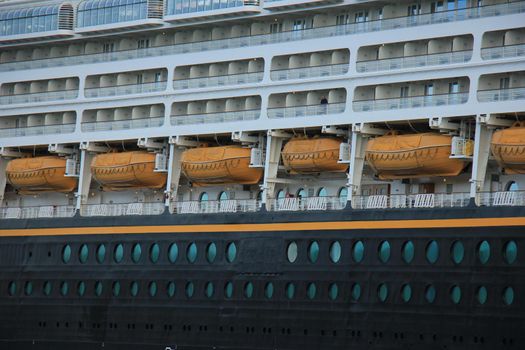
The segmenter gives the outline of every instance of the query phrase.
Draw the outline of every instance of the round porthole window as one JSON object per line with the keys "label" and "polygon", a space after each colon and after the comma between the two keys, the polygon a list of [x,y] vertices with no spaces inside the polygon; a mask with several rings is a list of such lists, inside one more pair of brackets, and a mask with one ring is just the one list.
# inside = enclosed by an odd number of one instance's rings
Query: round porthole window
{"label": "round porthole window", "polygon": [[361,288],[360,284],[356,283],[354,284],[353,284],[351,292],[351,297],[353,301],[357,301],[360,299],[361,293]]}
{"label": "round porthole window", "polygon": [[388,296],[388,289],[387,285],[383,283],[378,286],[377,292],[378,298],[381,302],[385,302]]}
{"label": "round porthole window", "polygon": [[66,296],[67,295],[69,291],[69,287],[67,282],[65,281],[63,281],[60,286],[60,293],[62,296]]}
{"label": "round porthole window", "polygon": [[160,248],[159,244],[155,243],[151,245],[149,253],[150,257],[150,261],[154,264],[155,264],[158,262],[160,255]]}
{"label": "round porthole window", "polygon": [[208,244],[207,248],[206,249],[206,256],[207,260],[210,264],[214,262],[216,258],[217,252],[216,244],[212,242],[213,243]]}
{"label": "round porthole window", "polygon": [[52,284],[48,281],[46,281],[43,286],[43,294],[47,296],[49,296],[51,294],[52,290]]}
{"label": "round porthole window", "polygon": [[171,262],[169,263],[174,263],[177,261],[178,255],[178,246],[176,243],[172,243],[169,247],[168,252],[168,260]]}
{"label": "round porthole window", "polygon": [[28,280],[25,284],[24,291],[25,295],[28,296],[32,295],[33,291],[33,283],[29,281]]}
{"label": "round porthole window", "polygon": [[230,242],[227,246],[226,253],[226,260],[230,263],[231,263],[236,259],[237,251],[236,245],[234,242]]}
{"label": "round porthole window", "polygon": [[150,282],[148,287],[149,293],[149,294],[151,297],[155,297],[157,293],[158,287],[157,288],[157,283],[155,281],[151,281],[153,282]]}
{"label": "round porthole window", "polygon": [[186,253],[188,262],[192,263],[196,263],[195,262],[197,258],[197,246],[193,241],[187,248]]}
{"label": "round porthole window", "polygon": [[89,250],[87,245],[85,244],[84,244],[80,247],[79,252],[79,260],[81,264],[83,264],[87,262],[89,254]]}
{"label": "round porthole window", "polygon": [[456,241],[452,244],[451,251],[451,255],[452,259],[455,264],[461,264],[464,258],[464,247],[461,241]]}
{"label": "round porthole window", "polygon": [[426,299],[428,303],[432,303],[435,301],[436,295],[436,290],[434,286],[432,285],[427,285],[425,289],[425,299]]}
{"label": "round porthole window", "polygon": [[244,294],[246,298],[251,298],[253,296],[254,288],[253,283],[251,282],[247,282],[244,286]]}
{"label": "round porthole window", "polygon": [[166,285],[166,290],[167,296],[171,298],[175,295],[176,291],[176,286],[175,282],[171,281]]}
{"label": "round porthole window", "polygon": [[342,252],[341,245],[338,241],[334,241],[331,245],[329,250],[330,260],[334,263],[338,263],[340,260]]}
{"label": "round porthole window", "polygon": [[288,283],[286,286],[286,297],[289,299],[293,299],[295,295],[295,285],[292,283]]}
{"label": "round porthole window", "polygon": [[214,293],[214,286],[212,282],[207,282],[205,288],[205,296],[209,298],[213,297]]}
{"label": "round porthole window", "polygon": [[353,260],[357,263],[359,263],[363,261],[364,255],[364,245],[362,241],[358,241],[353,244],[352,254]]}
{"label": "round porthole window", "polygon": [[8,288],[8,292],[10,296],[14,296],[16,293],[17,289],[16,282],[12,281],[9,284]]}
{"label": "round porthole window", "polygon": [[406,303],[407,303],[411,300],[412,294],[412,290],[409,284],[406,284],[402,286],[401,293],[402,300]]}
{"label": "round porthole window", "polygon": [[293,241],[289,243],[287,249],[287,258],[290,263],[294,263],[297,259],[298,253],[298,247],[296,242]]}
{"label": "round porthole window", "polygon": [[307,296],[309,299],[313,299],[315,298],[317,293],[317,289],[315,283],[309,283],[307,287],[307,291],[306,292]]}
{"label": "round porthole window", "polygon": [[101,296],[103,290],[103,286],[101,282],[99,281],[98,280],[95,284],[95,289],[94,287],[95,295],[98,296],[96,297]]}
{"label": "round porthole window", "polygon": [[274,286],[272,282],[268,282],[265,287],[265,296],[267,299],[271,299],[273,297],[274,291]]}
{"label": "round porthole window", "polygon": [[112,287],[112,292],[114,297],[118,297],[120,296],[121,288],[120,282],[116,281],[114,281]]}
{"label": "round porthole window", "polygon": [[491,253],[490,250],[490,245],[488,241],[484,240],[478,246],[478,257],[481,264],[485,264],[489,261]]}
{"label": "round porthole window", "polygon": [[124,248],[122,244],[117,244],[114,249],[114,260],[117,264],[118,263],[122,262],[124,255]]}
{"label": "round porthole window", "polygon": [[517,259],[518,249],[517,250],[517,245],[515,241],[512,240],[507,242],[504,246],[503,256],[505,261],[509,264],[513,264]]}
{"label": "round porthole window", "polygon": [[382,263],[386,263],[389,261],[391,253],[391,250],[390,245],[388,241],[384,241],[380,243],[378,254],[379,255],[379,259]]}
{"label": "round porthole window", "polygon": [[332,300],[336,300],[338,296],[338,291],[339,293],[338,285],[335,283],[331,283],[328,289],[328,294],[330,299]]}
{"label": "round porthole window", "polygon": [[512,287],[506,287],[503,291],[503,296],[502,294],[504,304],[506,305],[510,305],[513,303],[514,299],[514,291]]}
{"label": "round porthole window", "polygon": [[453,303],[455,304],[459,304],[461,300],[461,290],[459,286],[455,285],[450,289],[450,297]]}
{"label": "round porthole window", "polygon": [[186,290],[186,295],[188,298],[192,298],[194,294],[194,286],[193,282],[187,282],[185,290]]}
{"label": "round porthole window", "polygon": [[479,304],[484,305],[486,302],[488,297],[488,293],[486,287],[482,286],[477,289],[477,293],[476,293]]}
{"label": "round porthole window", "polygon": [[415,255],[415,251],[413,242],[412,241],[408,241],[403,244],[402,251],[402,258],[405,263],[410,264],[413,260]]}
{"label": "round porthole window", "polygon": [[137,282],[136,281],[132,281],[130,285],[130,294],[132,297],[136,297],[138,295],[139,291],[139,286]]}
{"label": "round porthole window", "polygon": [[439,257],[439,247],[437,242],[435,241],[431,241],[427,244],[426,251],[426,258],[428,262],[432,264],[436,263]]}
{"label": "round porthole window", "polygon": [[309,246],[308,257],[311,263],[315,263],[318,261],[319,255],[319,245],[317,241],[312,241]]}
{"label": "round porthole window", "polygon": [[85,282],[81,281],[77,284],[77,292],[80,297],[85,296],[86,286]]}
{"label": "round porthole window", "polygon": [[99,244],[97,248],[97,261],[100,265],[101,264],[104,262],[106,253],[106,248],[104,244]]}
{"label": "round porthole window", "polygon": [[225,297],[229,299],[232,298],[234,289],[233,287],[233,283],[232,282],[228,282],[225,284],[224,293]]}
{"label": "round porthole window", "polygon": [[65,245],[62,250],[62,260],[64,263],[68,263],[70,261],[71,257],[71,249],[70,245]]}
{"label": "round porthole window", "polygon": [[142,253],[142,249],[140,244],[138,243],[137,243],[133,245],[132,252],[132,260],[134,263],[138,263],[140,260]]}

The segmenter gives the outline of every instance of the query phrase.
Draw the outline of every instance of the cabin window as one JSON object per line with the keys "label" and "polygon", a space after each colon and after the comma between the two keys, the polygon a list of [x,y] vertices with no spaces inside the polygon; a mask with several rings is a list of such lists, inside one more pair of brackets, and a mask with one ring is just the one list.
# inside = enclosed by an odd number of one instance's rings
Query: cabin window
{"label": "cabin window", "polygon": [[186,253],[188,262],[193,263],[196,261],[198,252],[196,244],[193,241],[187,248]]}
{"label": "cabin window", "polygon": [[150,282],[148,287],[149,293],[149,294],[151,297],[155,297],[157,293],[158,287],[157,288],[157,283],[155,281],[151,281],[153,282]]}
{"label": "cabin window", "polygon": [[519,186],[518,185],[515,181],[512,181],[508,183],[505,188],[506,188],[506,191],[517,191],[519,190]]}
{"label": "cabin window", "polygon": [[388,287],[386,284],[383,283],[378,286],[377,291],[378,298],[381,302],[385,302],[389,294]]}
{"label": "cabin window", "polygon": [[185,290],[186,291],[186,295],[188,298],[192,298],[194,294],[194,286],[193,282],[187,282]]}
{"label": "cabin window", "polygon": [[150,255],[150,261],[155,264],[156,263],[158,262],[160,255],[160,248],[159,244],[155,243],[151,245],[149,253]]}
{"label": "cabin window", "polygon": [[451,301],[455,304],[459,304],[461,300],[461,290],[459,286],[455,285],[450,289],[450,295]]}
{"label": "cabin window", "polygon": [[209,298],[213,297],[214,293],[214,286],[212,282],[207,282],[205,288],[205,296]]}
{"label": "cabin window", "polygon": [[178,257],[178,247],[177,243],[172,243],[169,247],[168,254],[168,258],[171,263],[175,263]]}
{"label": "cabin window", "polygon": [[383,263],[387,263],[390,258],[391,252],[391,250],[390,245],[388,241],[384,241],[380,243],[378,254],[379,258],[379,260]]}
{"label": "cabin window", "polygon": [[227,192],[223,191],[219,194],[218,200],[219,198],[219,201],[223,201],[228,200],[228,196]]}
{"label": "cabin window", "polygon": [[237,254],[237,250],[236,245],[234,242],[230,242],[227,246],[226,253],[226,258],[229,263],[232,263],[235,259]]}
{"label": "cabin window", "polygon": [[491,253],[490,250],[490,244],[485,240],[478,245],[478,256],[479,260],[482,264],[486,264],[489,261]]}
{"label": "cabin window", "polygon": [[364,257],[364,245],[362,241],[358,241],[353,244],[352,254],[353,260],[357,263],[363,262],[362,261]]}
{"label": "cabin window", "polygon": [[49,296],[51,294],[52,290],[52,284],[48,281],[46,281],[43,286],[43,294],[47,296]]}
{"label": "cabin window", "polygon": [[205,192],[204,192],[200,194],[199,201],[204,202],[208,201],[209,198],[207,193]]}
{"label": "cabin window", "polygon": [[339,200],[342,206],[344,206],[346,203],[347,202],[348,190],[346,187],[342,187],[339,191],[338,194]]}
{"label": "cabin window", "polygon": [[251,282],[247,282],[244,287],[244,294],[246,298],[251,298],[253,296],[254,288],[253,283]]}
{"label": "cabin window", "polygon": [[408,241],[403,244],[402,251],[402,258],[405,263],[410,264],[413,260],[415,255],[415,251],[413,242],[412,241]]}
{"label": "cabin window", "polygon": [[69,288],[68,283],[67,281],[63,281],[61,284],[60,288],[60,292],[62,296],[66,296],[68,294]]}
{"label": "cabin window", "polygon": [[97,262],[99,263],[103,263],[105,259],[106,251],[105,245],[104,244],[100,244],[97,248]]}
{"label": "cabin window", "polygon": [[307,293],[306,293],[308,298],[310,299],[314,299],[316,296],[317,289],[315,283],[310,283],[307,288]]}
{"label": "cabin window", "polygon": [[308,195],[307,191],[305,189],[301,188],[297,191],[297,197],[300,198],[306,198]]}
{"label": "cabin window", "polygon": [[515,241],[510,241],[505,244],[504,249],[503,255],[504,259],[508,264],[512,264],[516,261],[517,257],[517,245]]}
{"label": "cabin window", "polygon": [[32,294],[33,290],[33,283],[31,281],[27,281],[25,284],[25,288],[24,289],[25,295],[30,296]]}
{"label": "cabin window", "polygon": [[436,290],[434,286],[432,285],[427,285],[425,289],[425,299],[426,299],[428,303],[432,303],[435,301],[436,297]]}
{"label": "cabin window", "polygon": [[82,297],[83,296],[85,295],[86,287],[86,286],[85,282],[81,281],[77,284],[77,294]]}
{"label": "cabin window", "polygon": [[464,257],[464,247],[461,241],[456,241],[452,244],[451,251],[451,255],[452,259],[455,264],[459,264],[463,261]]}
{"label": "cabin window", "polygon": [[138,263],[140,260],[142,252],[141,245],[138,243],[137,243],[133,246],[132,253],[132,260],[134,263]]}
{"label": "cabin window", "polygon": [[206,249],[206,256],[207,260],[209,263],[213,263],[214,262],[216,258],[217,252],[216,244],[212,242],[213,243],[208,244],[207,248]]}
{"label": "cabin window", "polygon": [[233,283],[231,282],[227,282],[224,289],[224,293],[225,297],[229,299],[233,296],[233,292],[234,288],[233,287]]}
{"label": "cabin window", "polygon": [[330,260],[334,263],[338,263],[341,257],[342,252],[341,248],[341,244],[337,241],[336,241],[332,243],[329,250]]}
{"label": "cabin window", "polygon": [[71,249],[70,245],[66,245],[63,247],[62,254],[62,260],[64,263],[68,263],[70,261],[71,257]]}
{"label": "cabin window", "polygon": [[124,249],[122,244],[118,244],[114,249],[114,260],[117,264],[118,263],[122,262],[124,254]]}
{"label": "cabin window", "polygon": [[317,241],[314,241],[310,243],[308,253],[308,257],[310,261],[310,262],[315,263],[317,262],[319,255],[319,245]]}
{"label": "cabin window", "polygon": [[335,283],[331,283],[328,289],[328,295],[331,300],[336,300],[338,296],[338,290],[339,292],[338,285]]}
{"label": "cabin window", "polygon": [[176,287],[175,283],[171,281],[167,284],[166,289],[168,297],[170,297],[170,298],[174,296],[176,291]]}
{"label": "cabin window", "polygon": [[274,287],[272,282],[268,282],[265,287],[265,296],[267,299],[271,299],[273,297],[274,291]]}
{"label": "cabin window", "polygon": [[318,193],[318,197],[324,197],[328,196],[327,190],[323,187],[319,189]]}
{"label": "cabin window", "polygon": [[293,299],[295,295],[295,285],[291,282],[286,285],[286,297],[289,299]]}
{"label": "cabin window", "polygon": [[410,285],[408,284],[406,284],[402,286],[401,293],[402,300],[406,303],[407,303],[411,300],[412,294],[412,290]]}
{"label": "cabin window", "polygon": [[351,297],[353,301],[357,301],[360,299],[361,293],[361,287],[359,283],[354,283],[351,290]]}
{"label": "cabin window", "polygon": [[426,251],[426,258],[429,263],[433,264],[438,260],[439,256],[439,246],[437,242],[436,241],[432,241],[427,244]]}
{"label": "cabin window", "polygon": [[280,199],[284,199],[286,196],[286,194],[284,190],[279,190],[277,194],[277,198]]}
{"label": "cabin window", "polygon": [[482,286],[478,288],[476,293],[479,304],[483,305],[486,303],[488,296],[487,290],[486,287]]}
{"label": "cabin window", "polygon": [[514,291],[512,287],[506,287],[504,290],[502,295],[503,301],[505,305],[510,305],[513,303],[514,299]]}
{"label": "cabin window", "polygon": [[293,241],[288,244],[287,253],[288,262],[293,263],[297,260],[298,252],[298,247],[296,242]]}
{"label": "cabin window", "polygon": [[79,262],[83,264],[87,262],[89,254],[89,250],[87,245],[85,244],[84,244],[80,247],[79,252]]}
{"label": "cabin window", "polygon": [[116,281],[115,281],[112,286],[112,292],[114,297],[118,297],[120,294],[121,289],[120,282]]}
{"label": "cabin window", "polygon": [[101,295],[103,290],[103,286],[101,282],[99,281],[98,280],[95,284],[95,289],[94,287],[95,294],[97,297]]}
{"label": "cabin window", "polygon": [[134,297],[138,295],[139,291],[139,286],[137,282],[135,281],[133,281],[130,285],[130,295]]}

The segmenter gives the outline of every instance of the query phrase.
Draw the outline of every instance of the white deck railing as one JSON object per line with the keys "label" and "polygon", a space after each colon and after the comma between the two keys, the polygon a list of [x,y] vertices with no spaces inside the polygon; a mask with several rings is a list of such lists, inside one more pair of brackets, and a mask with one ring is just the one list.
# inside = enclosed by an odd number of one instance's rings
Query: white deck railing
{"label": "white deck railing", "polygon": [[192,214],[215,213],[225,213],[248,212],[255,212],[260,210],[261,206],[261,202],[254,199],[238,200],[232,199],[234,200],[204,201],[184,201],[172,203],[171,212],[178,214]]}
{"label": "white deck railing", "polygon": [[487,59],[485,60],[492,59],[509,58],[516,57],[525,56],[525,44],[519,44],[515,45],[510,45],[502,46],[487,48],[481,48],[481,55],[482,59]]}
{"label": "white deck railing", "polygon": [[203,124],[214,123],[220,123],[240,121],[255,120],[259,118],[260,114],[260,108],[255,110],[251,110],[231,111],[227,112],[207,113],[198,114],[176,115],[171,115],[171,125]]}
{"label": "white deck railing", "polygon": [[80,211],[81,216],[123,216],[146,215],[161,215],[165,210],[165,206],[164,202],[141,202],[137,203],[130,203],[108,204],[83,204]]}
{"label": "white deck railing", "polygon": [[37,135],[58,134],[70,133],[74,132],[75,128],[75,124],[74,123],[70,124],[48,125],[27,127],[11,128],[0,129],[0,137],[12,137],[33,136]]}
{"label": "white deck railing", "polygon": [[306,197],[302,198],[296,197],[289,198],[269,199],[267,209],[273,211],[315,211],[338,210],[345,208],[346,204],[346,198],[322,196],[320,197]]}
{"label": "white deck railing", "polygon": [[130,119],[110,121],[89,122],[85,122],[81,124],[81,130],[84,132],[105,131],[110,130],[120,130],[141,128],[145,128],[158,127],[163,125],[164,121],[164,117],[162,116],[160,117],[155,117],[135,119]]}
{"label": "white deck railing", "polygon": [[46,218],[50,218],[73,217],[75,214],[75,206],[55,205],[50,205],[46,206],[40,206],[18,207],[6,207],[0,208],[0,219],[23,219]]}
{"label": "white deck railing", "polygon": [[525,191],[499,191],[497,192],[481,192],[477,193],[477,204],[480,206],[525,206]]}
{"label": "white deck railing", "polygon": [[343,113],[347,104],[343,102],[341,103],[335,103],[323,104],[309,105],[286,107],[268,108],[268,118],[274,119],[302,117]]}
{"label": "white deck railing", "polygon": [[54,101],[73,99],[77,98],[78,94],[78,90],[77,89],[73,90],[68,90],[54,91],[34,93],[0,96],[0,106],[4,105],[3,106],[12,104],[35,103],[39,102]]}
{"label": "white deck railing", "polygon": [[502,89],[484,90],[480,90],[477,92],[478,102],[487,102],[508,101],[525,99],[525,87],[517,87],[515,88]]}
{"label": "white deck railing", "polygon": [[318,77],[338,75],[346,74],[349,69],[349,64],[336,64],[332,65],[327,65],[307,67],[295,68],[288,69],[272,70],[270,75],[272,80],[281,81],[279,80],[300,79]]}
{"label": "white deck railing", "polygon": [[455,207],[463,207],[468,205],[470,200],[470,193],[454,193],[450,194],[438,193],[433,193],[431,194],[390,195],[353,196],[352,201],[352,207],[355,209],[378,209],[401,208],[432,208]]}
{"label": "white deck railing", "polygon": [[353,111],[360,112],[382,110],[403,109],[410,108],[415,108],[435,106],[450,105],[462,104],[467,102],[469,96],[468,92],[461,92],[463,93],[429,95],[423,96],[418,96],[399,98],[393,98],[369,100],[353,101]]}
{"label": "white deck railing", "polygon": [[146,93],[157,92],[166,90],[167,85],[167,81],[161,81],[159,82],[154,82],[138,84],[122,85],[112,86],[93,88],[86,88],[84,93],[86,98],[92,98],[108,96],[114,96],[132,94],[141,94]]}
{"label": "white deck railing", "polygon": [[217,76],[203,77],[187,79],[182,79],[174,80],[174,89],[189,89],[202,88],[222,86],[231,85],[236,85],[252,83],[256,83],[262,81],[265,72],[252,72],[250,73],[245,73]]}

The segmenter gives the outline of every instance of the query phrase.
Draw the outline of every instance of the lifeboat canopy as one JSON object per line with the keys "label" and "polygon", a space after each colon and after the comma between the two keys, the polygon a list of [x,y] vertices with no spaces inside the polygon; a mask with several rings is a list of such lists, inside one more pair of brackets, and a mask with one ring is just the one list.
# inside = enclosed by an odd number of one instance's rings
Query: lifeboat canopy
{"label": "lifeboat canopy", "polygon": [[14,159],[9,162],[6,169],[6,175],[8,183],[16,189],[22,194],[34,194],[44,192],[59,192],[66,193],[74,191],[77,185],[77,179],[73,177],[65,177],[66,165],[66,159],[56,156],[41,156],[26,158]]}
{"label": "lifeboat canopy", "polygon": [[491,142],[491,150],[495,158],[506,174],[525,174],[525,122],[515,122],[512,127],[494,132]]}
{"label": "lifeboat canopy", "polygon": [[107,191],[114,191],[143,188],[156,189],[160,189],[165,187],[167,178],[167,174],[162,172],[155,172],[155,154],[144,151],[129,151],[131,152],[109,153],[96,155],[91,162],[91,172],[94,179]]}
{"label": "lifeboat canopy", "polygon": [[287,142],[282,151],[282,157],[284,165],[287,171],[292,174],[302,174],[328,172],[344,172],[348,169],[348,165],[338,163],[339,159],[339,152],[342,141],[336,138],[324,137],[314,138],[294,138]]}
{"label": "lifeboat canopy", "polygon": [[389,179],[412,178],[435,176],[458,176],[467,164],[464,160],[454,158],[450,158],[451,152],[452,136],[433,133],[427,133],[400,135],[394,132],[369,140],[365,154],[365,158],[368,163],[374,170],[380,179]]}
{"label": "lifeboat canopy", "polygon": [[201,147],[185,150],[182,155],[182,170],[185,176],[196,186],[212,186],[226,184],[243,184],[247,185],[256,184],[261,180],[263,173],[263,168],[250,168],[251,149],[235,145],[231,146],[207,147]]}

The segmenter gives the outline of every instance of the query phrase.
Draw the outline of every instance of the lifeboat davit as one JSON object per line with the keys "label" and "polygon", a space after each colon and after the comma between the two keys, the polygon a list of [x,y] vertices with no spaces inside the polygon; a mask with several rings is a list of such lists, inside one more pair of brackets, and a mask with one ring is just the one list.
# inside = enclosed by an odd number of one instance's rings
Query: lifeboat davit
{"label": "lifeboat davit", "polygon": [[435,176],[458,176],[467,164],[464,160],[450,158],[451,150],[452,136],[430,133],[399,135],[395,133],[390,133],[373,139],[368,142],[365,154],[365,158],[368,163],[374,170],[380,179],[389,179],[412,178]]}
{"label": "lifeboat davit", "polygon": [[504,170],[506,174],[525,174],[525,122],[516,122],[512,127],[494,132],[491,142],[491,149],[494,156],[500,165]]}
{"label": "lifeboat davit", "polygon": [[142,188],[157,189],[165,188],[167,176],[165,172],[154,172],[155,166],[155,154],[144,151],[129,151],[131,152],[109,153],[96,155],[91,162],[91,172],[94,179],[101,184],[104,190],[113,191]]}
{"label": "lifeboat davit", "polygon": [[339,159],[339,152],[342,141],[334,138],[321,137],[319,138],[294,138],[287,142],[282,151],[282,157],[284,165],[287,171],[293,174],[317,173],[324,172],[344,172],[348,169],[348,164],[342,164],[338,163]]}
{"label": "lifeboat davit", "polygon": [[23,158],[11,160],[6,167],[6,176],[9,183],[22,194],[33,194],[43,192],[61,192],[66,193],[74,191],[77,185],[77,179],[73,177],[65,177],[66,165],[66,159],[55,156],[40,156],[42,157]]}
{"label": "lifeboat davit", "polygon": [[250,168],[251,149],[247,148],[243,148],[239,146],[221,146],[219,147],[202,147],[190,149],[183,152],[181,161],[183,174],[196,186],[209,186],[225,184],[257,184],[261,180],[263,173],[263,169],[259,168]]}

